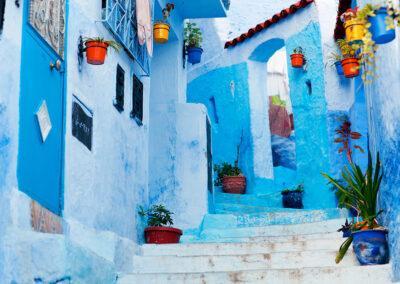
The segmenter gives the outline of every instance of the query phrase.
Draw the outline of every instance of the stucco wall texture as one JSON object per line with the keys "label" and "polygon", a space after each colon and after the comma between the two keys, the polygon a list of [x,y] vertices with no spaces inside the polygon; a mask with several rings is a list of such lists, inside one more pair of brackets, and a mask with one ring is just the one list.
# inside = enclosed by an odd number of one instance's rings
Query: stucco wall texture
{"label": "stucco wall texture", "polygon": [[[218,163],[225,162],[233,163],[236,158],[236,147],[243,131],[243,141],[240,165],[249,181],[248,193],[273,195],[275,199],[279,199],[281,190],[303,183],[306,191],[305,198],[305,208],[335,208],[335,200],[332,192],[327,189],[325,180],[321,177],[320,172],[329,172],[329,151],[325,86],[323,54],[321,45],[320,28],[318,23],[304,21],[304,26],[297,25],[295,29],[290,29],[292,18],[277,25],[281,28],[280,41],[275,38],[279,33],[279,27],[273,29],[272,35],[268,30],[234,48],[225,51],[225,59],[219,60],[215,70],[204,73],[189,83],[188,92],[188,101],[206,104],[213,127],[213,145],[214,161]],[[295,125],[297,171],[281,168],[273,168],[271,154],[263,145],[270,145],[271,138],[268,128],[268,105],[265,76],[258,73],[267,72],[267,62],[274,52],[285,44],[288,53],[287,64],[291,65],[289,56],[295,47],[302,46],[307,62],[305,69],[289,68],[289,78]],[[296,15],[296,19],[298,23],[310,14],[315,15],[315,6]],[[243,63],[228,65],[238,61]],[[220,64],[229,66],[218,68]],[[236,47],[240,52],[235,52]]]}
{"label": "stucco wall texture", "polygon": [[[382,217],[382,221],[390,230],[389,238],[391,247],[391,256],[395,278],[400,280],[400,241],[398,225],[400,221],[399,187],[400,183],[400,175],[398,169],[399,157],[398,152],[400,135],[398,130],[399,118],[399,103],[398,96],[400,88],[400,67],[399,60],[400,50],[399,31],[397,27],[397,37],[393,42],[379,47],[376,57],[378,76],[372,86],[365,86],[365,92],[358,80],[347,80],[339,77],[331,66],[329,55],[335,48],[333,33],[336,21],[336,13],[338,5],[338,0],[316,0],[314,7],[308,9],[307,16],[309,20],[313,20],[319,23],[324,65],[320,70],[324,72],[325,96],[327,104],[327,125],[329,148],[330,172],[338,176],[343,166],[347,163],[345,158],[337,153],[338,145],[333,144],[334,132],[340,125],[338,118],[348,115],[353,125],[353,130],[363,134],[362,140],[357,141],[365,150],[369,147],[373,153],[380,152],[385,174],[382,185],[380,197],[380,205],[385,211]],[[204,64],[193,67],[189,77],[195,85],[197,78],[206,74],[216,69],[243,62],[250,47],[250,43],[239,44],[233,51],[222,50],[223,42],[237,36],[248,29],[268,18],[281,9],[291,4],[284,1],[274,2],[272,6],[264,5],[259,1],[237,1],[232,1],[231,10],[228,15],[228,19],[214,20],[213,25],[217,27],[218,34],[220,41],[213,41],[205,58]],[[296,14],[295,19],[287,19],[275,27],[270,28],[265,32],[270,38],[277,37],[285,37],[285,34],[294,34],[300,31],[290,23],[295,20],[298,25],[304,27],[303,14]],[[356,152],[353,159],[364,167],[366,163],[366,155]],[[368,3],[379,4],[380,0],[362,0],[355,4],[362,6]],[[261,35],[252,37],[253,45],[258,45]],[[205,33],[212,33],[209,22],[204,28]],[[260,5],[255,9],[249,9],[253,5]],[[219,54],[214,52],[219,45]],[[251,68],[248,73],[253,73]]]}
{"label": "stucco wall texture", "polygon": [[[85,60],[80,71],[78,64],[78,36],[114,38],[101,22],[101,1],[82,1],[70,0],[68,12],[66,71],[65,157],[64,208],[63,213],[64,235],[49,236],[33,232],[30,223],[30,198],[19,191],[16,174],[18,151],[18,125],[22,17],[25,1],[20,1],[20,7],[7,0],[4,30],[0,37],[0,59],[4,64],[0,82],[0,246],[5,249],[0,251],[0,278],[8,283],[29,283],[35,278],[46,283],[54,283],[64,278],[81,283],[114,283],[117,271],[131,270],[134,266],[132,257],[137,251],[137,245],[143,242],[143,230],[146,225],[137,213],[139,206],[148,207],[151,203],[165,202],[176,215],[176,226],[184,229],[198,227],[208,209],[206,137],[206,112],[202,106],[186,104],[186,71],[182,66],[183,18],[178,8],[171,16],[171,43],[164,54],[155,52],[153,56],[161,61],[160,72],[155,72],[151,78],[145,76],[135,61],[124,51],[108,53],[105,64],[101,66],[88,65]],[[93,146],[90,152],[72,134],[72,102],[75,96],[93,112]],[[158,156],[177,168],[171,177],[180,188],[172,188],[163,196],[159,184],[153,188],[154,194],[150,201],[149,175],[156,177],[164,175],[165,167],[149,166],[149,152],[153,144],[163,155]],[[135,73],[144,85],[143,125],[139,125],[130,116],[132,104],[132,78]],[[124,111],[120,114],[113,105],[115,97],[117,63],[125,70],[125,98]],[[167,113],[172,118],[173,128],[165,128],[163,124],[153,124],[154,136],[150,135],[151,113],[155,121]],[[172,112],[166,112],[157,117],[156,104],[172,105]],[[155,7],[155,14],[160,16],[166,1],[160,0]],[[174,153],[168,153],[169,141],[175,141]],[[153,112],[149,111],[151,98],[155,102]],[[162,61],[168,57],[172,58],[171,64]],[[24,255],[22,250],[31,250],[30,255]],[[159,134],[165,130],[165,140]],[[20,265],[20,269],[15,269],[14,265]]]}
{"label": "stucco wall texture", "polygon": [[[400,221],[400,174],[399,170],[400,154],[399,150],[400,142],[400,134],[399,130],[400,124],[400,103],[399,99],[400,89],[400,28],[396,29],[396,39],[388,44],[380,45],[376,54],[377,72],[378,75],[371,86],[365,86],[365,92],[368,108],[370,147],[373,153],[380,152],[384,174],[380,196],[380,205],[384,212],[382,218],[383,223],[389,230],[389,238],[391,257],[395,279],[400,281],[400,231],[399,227]],[[358,1],[358,5],[362,6],[367,3],[380,3],[376,1]]]}

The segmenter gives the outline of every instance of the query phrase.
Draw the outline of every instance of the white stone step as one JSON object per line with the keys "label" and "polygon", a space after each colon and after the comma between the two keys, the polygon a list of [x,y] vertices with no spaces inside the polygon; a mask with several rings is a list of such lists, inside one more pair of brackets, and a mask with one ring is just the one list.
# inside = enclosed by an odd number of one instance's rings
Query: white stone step
{"label": "white stone step", "polygon": [[269,270],[265,269],[245,271],[211,273],[201,273],[147,274],[134,274],[123,276],[118,280],[117,284],[134,284],[138,283],[155,284],[166,284],[170,283],[179,284],[205,284],[227,284],[231,283],[272,284],[356,284],[360,283],[365,284],[387,284],[391,283],[391,267],[389,264],[378,266],[335,266],[320,268],[312,268]]}
{"label": "white stone step", "polygon": [[[263,269],[294,269],[306,267],[324,267],[335,266],[335,257],[338,249],[333,250],[302,251],[298,252],[279,252],[255,254],[231,255],[212,255],[190,256],[134,256],[133,262],[135,265],[133,272],[148,273],[192,273],[237,271]],[[358,265],[358,262],[352,250],[350,250],[338,266],[349,266]]]}
{"label": "white stone step", "polygon": [[337,250],[344,241],[346,239],[340,238],[305,239],[299,240],[297,238],[281,241],[277,238],[272,238],[263,242],[224,243],[205,243],[183,244],[159,245],[143,245],[141,248],[141,254],[144,256],[187,256],[212,255],[235,255],[258,254],[277,252],[296,252],[322,250]]}
{"label": "white stone step", "polygon": [[342,235],[341,233],[333,232],[332,233],[314,234],[293,235],[285,236],[265,236],[243,237],[234,237],[236,236],[221,238],[216,240],[210,239],[200,239],[193,236],[187,236],[183,235],[181,238],[181,244],[207,243],[228,243],[261,242],[269,242],[274,241],[279,242],[302,241],[312,240],[319,239],[339,239]]}
{"label": "white stone step", "polygon": [[331,233],[335,232],[345,223],[345,219],[334,219],[326,221],[302,224],[286,225],[275,225],[260,227],[227,228],[225,229],[204,229],[200,234],[199,239],[204,240],[214,240],[220,242],[221,239],[228,238],[242,238],[265,237],[292,236]]}

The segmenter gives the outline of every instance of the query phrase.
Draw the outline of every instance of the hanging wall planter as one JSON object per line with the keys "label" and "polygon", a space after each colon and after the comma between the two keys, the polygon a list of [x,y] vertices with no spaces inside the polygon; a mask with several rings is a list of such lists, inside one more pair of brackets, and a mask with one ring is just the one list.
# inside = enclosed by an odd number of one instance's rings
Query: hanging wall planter
{"label": "hanging wall planter", "polygon": [[203,49],[198,47],[189,47],[188,50],[188,62],[192,64],[197,64],[201,62],[202,52],[203,54]]}
{"label": "hanging wall planter", "polygon": [[192,23],[188,22],[186,25],[184,30],[185,46],[187,52],[188,58],[188,62],[192,64],[197,64],[201,62],[202,52],[203,54],[203,49],[201,48],[202,40],[202,34],[201,30],[197,27],[196,23]]}
{"label": "hanging wall planter", "polygon": [[365,34],[365,27],[362,21],[360,21],[356,19],[351,19],[353,20],[346,21],[344,25],[346,33],[346,39],[349,43],[354,44],[361,43],[363,38]]}
{"label": "hanging wall planter", "polygon": [[156,42],[160,44],[163,44],[167,42],[168,42],[169,38],[170,25],[166,23],[159,22],[154,24],[154,29],[153,31],[155,43]]}
{"label": "hanging wall planter", "polygon": [[343,76],[344,75],[343,66],[342,68],[342,63],[341,61],[337,61],[334,63],[337,71],[337,73],[339,76]]}
{"label": "hanging wall planter", "polygon": [[293,54],[290,55],[291,59],[291,63],[292,67],[297,68],[302,68],[305,62],[305,60],[302,48],[300,47],[298,47],[294,49]]}
{"label": "hanging wall planter", "polygon": [[87,62],[88,63],[92,65],[100,65],[104,64],[108,49],[110,47],[117,51],[119,51],[120,47],[120,45],[114,41],[107,41],[102,38],[96,37],[98,38],[86,38],[84,41],[86,54]]}
{"label": "hanging wall planter", "polygon": [[[369,17],[369,21],[371,25],[369,29],[372,35],[372,40],[377,44],[384,44],[390,42],[395,39],[396,36],[394,26],[394,22],[393,18],[389,16],[386,7],[382,7],[375,11],[375,16]],[[388,27],[388,21],[392,22],[393,27]]]}
{"label": "hanging wall planter", "polygon": [[359,60],[356,58],[346,58],[342,60],[341,64],[343,68],[343,71],[346,78],[353,78],[358,76],[360,72]]}
{"label": "hanging wall planter", "polygon": [[365,34],[365,26],[363,21],[357,18],[358,8],[354,8],[356,9],[349,9],[344,13],[341,16],[341,20],[344,24],[346,39],[349,44],[357,44],[361,43]]}
{"label": "hanging wall planter", "polygon": [[164,9],[162,10],[163,16],[163,20],[161,21],[156,22],[153,27],[153,34],[154,40],[156,43],[163,44],[167,42],[168,42],[169,38],[170,26],[167,22],[168,18],[170,17],[170,13],[174,10],[174,4],[168,3]]}

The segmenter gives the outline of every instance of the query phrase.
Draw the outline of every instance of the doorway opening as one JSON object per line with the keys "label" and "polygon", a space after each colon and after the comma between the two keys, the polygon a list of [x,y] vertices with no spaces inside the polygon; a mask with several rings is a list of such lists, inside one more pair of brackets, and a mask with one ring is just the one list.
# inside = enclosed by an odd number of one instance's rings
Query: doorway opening
{"label": "doorway opening", "polygon": [[280,167],[296,171],[296,154],[294,118],[292,104],[290,96],[290,92],[288,71],[287,60],[286,47],[284,46],[273,54],[267,62],[267,94],[269,102],[269,124],[271,135],[271,140],[272,156],[274,169]]}

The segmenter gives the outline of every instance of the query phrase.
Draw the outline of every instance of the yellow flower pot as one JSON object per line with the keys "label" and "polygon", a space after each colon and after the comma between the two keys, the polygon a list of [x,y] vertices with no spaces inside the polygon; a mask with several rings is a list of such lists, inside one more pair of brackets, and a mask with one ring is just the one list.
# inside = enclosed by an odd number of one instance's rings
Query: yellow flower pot
{"label": "yellow flower pot", "polygon": [[351,44],[360,43],[362,40],[365,34],[365,27],[362,21],[360,21],[356,19],[352,19],[345,22],[344,26],[346,33],[346,40]]}
{"label": "yellow flower pot", "polygon": [[167,42],[169,38],[169,35],[170,27],[168,24],[164,23],[155,23],[153,33],[154,31],[154,38],[155,42],[162,44]]}

